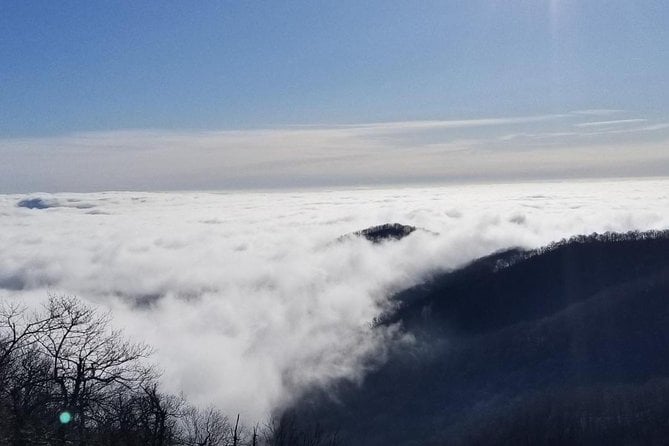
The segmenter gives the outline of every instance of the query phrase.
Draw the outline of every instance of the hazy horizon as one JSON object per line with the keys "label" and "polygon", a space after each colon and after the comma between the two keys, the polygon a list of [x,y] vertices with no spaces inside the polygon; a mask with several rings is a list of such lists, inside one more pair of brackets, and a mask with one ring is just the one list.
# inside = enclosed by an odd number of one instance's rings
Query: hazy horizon
{"label": "hazy horizon", "polygon": [[437,182],[481,182],[523,179],[587,178],[663,176],[669,174],[669,65],[668,4],[655,0],[624,2],[552,0],[504,3],[489,1],[412,3],[395,0],[319,5],[302,1],[282,3],[199,2],[196,6],[171,2],[166,6],[123,1],[105,5],[76,1],[66,5],[15,3],[5,5],[0,21],[0,60],[4,60],[0,98],[0,193],[45,191],[254,189]]}

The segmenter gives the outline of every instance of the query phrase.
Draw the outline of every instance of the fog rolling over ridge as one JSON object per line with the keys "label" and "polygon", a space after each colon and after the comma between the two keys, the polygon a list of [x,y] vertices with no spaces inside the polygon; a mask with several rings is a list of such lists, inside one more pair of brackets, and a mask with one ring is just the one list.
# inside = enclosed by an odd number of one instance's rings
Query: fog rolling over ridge
{"label": "fog rolling over ridge", "polygon": [[395,295],[396,308],[377,320],[381,326],[399,322],[416,339],[412,345],[395,347],[381,367],[368,374],[362,387],[340,382],[326,393],[316,388],[285,412],[285,418],[300,421],[314,419],[338,434],[343,445],[400,445],[605,444],[609,445],[664,444],[669,433],[667,398],[669,394],[669,326],[669,265],[667,261],[669,230],[581,235],[534,250],[510,249],[486,256],[453,271],[439,274],[427,282]]}
{"label": "fog rolling over ridge", "polygon": [[[482,256],[511,247],[535,248],[574,234],[669,228],[669,179],[465,186],[448,186],[296,192],[246,193],[179,192],[161,193],[117,192],[82,194],[0,195],[0,297],[37,304],[45,299],[48,292],[72,294],[92,303],[112,310],[115,325],[124,328],[133,339],[144,340],[156,348],[155,360],[164,371],[163,381],[170,392],[184,391],[190,399],[202,405],[213,403],[229,414],[240,411],[249,419],[261,419],[274,409],[283,407],[314,386],[323,387],[340,379],[360,382],[368,372],[383,361],[389,345],[414,342],[394,325],[372,330],[370,322],[388,306],[390,295],[427,280],[434,273],[455,268]],[[345,234],[390,221],[423,228],[398,241],[371,243],[361,237],[338,238]]]}

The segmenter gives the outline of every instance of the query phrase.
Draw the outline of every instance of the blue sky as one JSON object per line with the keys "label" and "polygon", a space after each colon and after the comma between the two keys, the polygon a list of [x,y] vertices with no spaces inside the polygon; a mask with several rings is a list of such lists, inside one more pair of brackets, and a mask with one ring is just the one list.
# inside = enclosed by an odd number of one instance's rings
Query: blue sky
{"label": "blue sky", "polygon": [[[265,1],[175,2],[3,1],[0,18],[0,149],[16,157],[22,153],[15,144],[48,146],[73,135],[106,132],[150,131],[177,132],[282,130],[294,126],[322,126],[435,120],[448,121],[534,117],[588,110],[607,110],[618,115],[599,119],[613,127],[643,123],[652,130],[633,130],[642,142],[662,143],[667,135],[662,126],[669,117],[669,3],[664,1],[542,0],[382,1]],[[507,138],[510,134],[567,133],[584,122],[530,121],[522,128],[499,128],[495,138]],[[455,132],[441,138],[444,143],[473,137]],[[31,160],[11,166],[16,178]],[[491,136],[487,124],[474,137]],[[600,144],[618,137],[598,139]]]}

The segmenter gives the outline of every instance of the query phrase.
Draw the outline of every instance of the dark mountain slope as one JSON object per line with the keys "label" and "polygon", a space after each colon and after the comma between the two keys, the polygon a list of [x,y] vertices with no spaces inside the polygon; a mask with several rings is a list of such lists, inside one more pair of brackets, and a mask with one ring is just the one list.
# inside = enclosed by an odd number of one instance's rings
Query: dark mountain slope
{"label": "dark mountain slope", "polygon": [[533,252],[513,250],[488,257],[396,296],[400,308],[382,323],[401,322],[405,330],[416,335],[416,343],[409,349],[395,351],[384,367],[368,376],[361,388],[343,383],[327,392],[314,391],[293,408],[300,418],[317,418],[330,428],[337,427],[346,444],[384,445],[467,444],[662,444],[669,435],[669,233],[634,234],[581,237]]}

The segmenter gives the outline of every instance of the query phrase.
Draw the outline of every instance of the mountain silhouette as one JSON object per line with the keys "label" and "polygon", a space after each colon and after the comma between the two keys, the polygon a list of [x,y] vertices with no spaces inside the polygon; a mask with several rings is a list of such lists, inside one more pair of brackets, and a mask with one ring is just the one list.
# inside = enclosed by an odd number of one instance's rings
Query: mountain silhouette
{"label": "mountain silhouette", "polygon": [[665,444],[669,434],[669,231],[619,234],[611,233],[575,237],[532,252],[514,249],[496,253],[394,296],[396,310],[374,321],[379,326],[397,324],[416,341],[395,345],[384,365],[368,375],[360,385],[342,381],[329,388],[314,390],[299,400],[286,413],[299,420],[319,420],[326,430],[336,430],[345,445],[547,444]]}
{"label": "mountain silhouette", "polygon": [[362,237],[374,243],[378,243],[389,240],[399,240],[409,235],[417,229],[415,226],[405,225],[398,223],[388,223],[383,225],[373,226],[365,229],[341,236],[340,240],[350,237]]}

